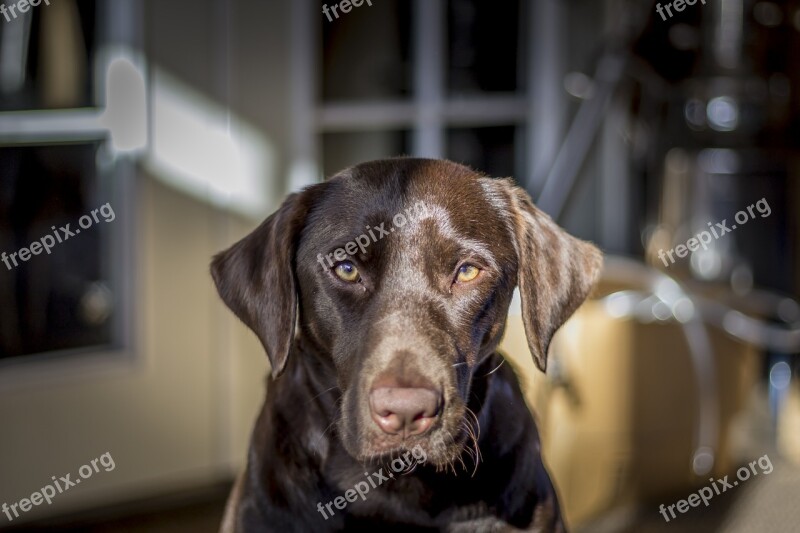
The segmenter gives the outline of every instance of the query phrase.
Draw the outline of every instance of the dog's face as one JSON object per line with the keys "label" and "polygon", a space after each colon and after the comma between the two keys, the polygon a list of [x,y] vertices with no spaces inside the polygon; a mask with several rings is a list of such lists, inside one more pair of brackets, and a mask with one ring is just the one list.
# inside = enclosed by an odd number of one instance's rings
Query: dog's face
{"label": "dog's face", "polygon": [[500,341],[514,287],[519,284],[529,345],[539,367],[544,371],[550,338],[587,295],[600,269],[600,253],[593,247],[566,234],[532,205],[526,194],[506,180],[490,179],[451,162],[402,158],[361,164],[287,199],[281,209],[247,237],[216,258],[211,269],[223,299],[260,337],[270,358],[275,377],[282,371],[289,353],[298,309],[301,334],[315,352],[331,359],[341,396],[338,434],[346,450],[359,461],[422,447],[430,464],[445,466],[459,456],[471,431],[467,403],[474,369],[493,352]]}

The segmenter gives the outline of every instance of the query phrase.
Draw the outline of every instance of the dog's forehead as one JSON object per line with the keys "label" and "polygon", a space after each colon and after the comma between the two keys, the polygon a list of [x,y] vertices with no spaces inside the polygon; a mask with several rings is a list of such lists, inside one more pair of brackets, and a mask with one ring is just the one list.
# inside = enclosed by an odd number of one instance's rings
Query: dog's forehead
{"label": "dog's forehead", "polygon": [[327,226],[329,234],[360,232],[368,225],[384,223],[387,229],[403,225],[408,236],[432,226],[443,236],[465,238],[486,233],[486,227],[502,225],[505,209],[500,200],[490,192],[489,179],[461,165],[445,161],[406,159],[399,159],[364,164],[348,169],[331,180],[328,189],[320,202],[315,223]]}

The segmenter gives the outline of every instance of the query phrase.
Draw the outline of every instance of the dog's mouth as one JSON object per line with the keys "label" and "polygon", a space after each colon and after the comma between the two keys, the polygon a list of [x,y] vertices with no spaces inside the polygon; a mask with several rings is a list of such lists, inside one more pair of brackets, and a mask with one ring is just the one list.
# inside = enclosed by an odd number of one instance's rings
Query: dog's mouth
{"label": "dog's mouth", "polygon": [[372,465],[390,465],[393,472],[397,474],[407,474],[412,472],[419,467],[430,463],[430,459],[429,449],[426,444],[419,443],[412,446],[399,446],[392,449],[379,452],[370,453],[366,456],[359,459],[364,463]]}
{"label": "dog's mouth", "polygon": [[343,438],[345,449],[359,461],[388,464],[400,457],[408,460],[407,454],[411,453],[413,461],[405,463],[414,468],[423,465],[431,466],[438,470],[451,469],[455,471],[457,464],[471,469],[480,459],[480,451],[478,445],[479,430],[477,420],[465,406],[457,409],[454,405],[452,409],[444,410],[427,432],[417,435],[407,436],[387,434],[380,430],[375,424],[364,427],[361,432],[362,437],[354,439]]}
{"label": "dog's mouth", "polygon": [[402,351],[392,350],[383,360],[369,361],[360,379],[342,391],[338,432],[345,449],[356,460],[366,462],[392,460],[416,449],[419,456],[424,452],[424,461],[416,460],[414,464],[425,463],[439,470],[463,463],[470,470],[479,459],[478,438],[479,434],[478,419],[467,404],[469,385],[463,384],[468,375],[460,376],[452,369],[433,361]]}

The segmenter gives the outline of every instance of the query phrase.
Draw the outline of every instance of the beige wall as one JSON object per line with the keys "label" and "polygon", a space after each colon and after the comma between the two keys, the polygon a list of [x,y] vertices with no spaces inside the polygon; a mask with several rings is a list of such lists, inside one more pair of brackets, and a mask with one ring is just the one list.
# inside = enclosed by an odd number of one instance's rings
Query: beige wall
{"label": "beige wall", "polygon": [[[102,471],[45,505],[36,507],[24,517],[33,519],[96,507],[112,502],[200,486],[229,476],[243,460],[256,411],[263,399],[267,360],[257,340],[219,301],[208,273],[209,258],[248,232],[258,221],[241,219],[172,190],[157,178],[142,174],[136,178],[135,195],[127,205],[113,208],[133,210],[133,301],[120,302],[133,312],[132,344],[120,352],[17,365],[0,370],[0,504],[18,502],[56,477],[71,473],[74,480],[80,466],[108,451],[117,463],[113,472]],[[146,61],[242,118],[267,138],[278,158],[269,178],[270,204],[276,206],[284,194],[290,139],[289,35],[289,2],[238,0],[230,2],[229,50],[221,48],[228,36],[220,25],[220,3],[212,0],[143,1]],[[7,518],[0,513],[0,528]]]}
{"label": "beige wall", "polygon": [[263,381],[257,377],[267,371],[267,361],[255,339],[219,302],[208,274],[209,257],[248,229],[242,222],[182,196],[143,176],[139,182],[136,202],[135,305],[135,343],[125,353],[54,363],[66,372],[62,375],[47,362],[38,367],[5,370],[0,383],[0,420],[3,426],[0,441],[0,502],[14,503],[51,481],[51,476],[69,473],[76,479],[78,467],[108,451],[117,463],[113,472],[101,472],[55,499],[52,505],[35,507],[25,518],[36,518],[120,500],[190,487],[228,477],[243,456],[254,416],[263,393]]}

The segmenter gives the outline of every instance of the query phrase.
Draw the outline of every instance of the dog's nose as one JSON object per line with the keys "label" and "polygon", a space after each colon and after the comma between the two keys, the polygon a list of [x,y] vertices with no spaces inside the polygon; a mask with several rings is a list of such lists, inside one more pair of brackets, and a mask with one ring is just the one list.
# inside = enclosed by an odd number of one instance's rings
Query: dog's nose
{"label": "dog's nose", "polygon": [[370,393],[370,405],[372,418],[385,434],[396,435],[401,434],[404,438],[425,433],[432,425],[439,413],[441,402],[441,395],[436,391],[426,388],[392,387],[382,387],[373,389]]}

